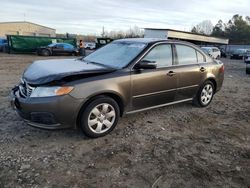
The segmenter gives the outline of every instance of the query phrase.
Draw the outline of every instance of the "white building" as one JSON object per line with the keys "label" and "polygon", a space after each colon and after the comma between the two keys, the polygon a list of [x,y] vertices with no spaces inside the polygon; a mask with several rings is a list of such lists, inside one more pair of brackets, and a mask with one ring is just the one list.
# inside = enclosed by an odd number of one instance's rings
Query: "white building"
{"label": "white building", "polygon": [[148,28],[144,28],[145,31],[144,36],[146,38],[161,38],[172,39],[189,41],[190,42],[201,45],[208,44],[213,44],[226,45],[229,43],[229,39],[226,39],[214,37],[188,32],[181,31],[169,29],[164,29]]}

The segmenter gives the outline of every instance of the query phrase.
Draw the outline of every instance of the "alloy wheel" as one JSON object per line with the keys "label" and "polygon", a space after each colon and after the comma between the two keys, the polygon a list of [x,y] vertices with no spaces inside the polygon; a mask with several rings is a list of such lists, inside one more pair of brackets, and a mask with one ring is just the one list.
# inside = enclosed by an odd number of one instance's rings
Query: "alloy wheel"
{"label": "alloy wheel", "polygon": [[89,129],[95,133],[99,134],[104,133],[110,129],[114,123],[116,118],[116,112],[113,106],[107,103],[101,103],[103,104],[99,104],[92,109],[89,114],[88,119],[88,125]]}
{"label": "alloy wheel", "polygon": [[201,102],[203,105],[207,105],[212,100],[213,94],[213,86],[210,84],[206,84],[203,88],[201,94]]}

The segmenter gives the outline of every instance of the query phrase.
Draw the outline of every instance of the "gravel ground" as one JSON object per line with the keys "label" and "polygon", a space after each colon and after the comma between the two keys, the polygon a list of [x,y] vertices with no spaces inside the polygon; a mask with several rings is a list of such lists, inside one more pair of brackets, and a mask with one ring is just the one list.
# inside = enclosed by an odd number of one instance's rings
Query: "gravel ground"
{"label": "gravel ground", "polygon": [[25,68],[34,60],[46,58],[30,55],[16,55],[0,54],[0,177],[0,187],[54,187],[137,187],[241,187],[250,188],[250,76],[245,75],[245,66],[243,62],[226,59],[221,59],[225,64],[225,80],[222,90],[217,94],[208,108],[196,108],[190,103],[186,103],[167,107],[127,116],[121,119],[116,128],[110,135],[97,139],[88,139],[76,130],[62,130],[48,131],[30,127],[19,118],[11,108],[9,104],[9,93],[12,86],[16,84]]}

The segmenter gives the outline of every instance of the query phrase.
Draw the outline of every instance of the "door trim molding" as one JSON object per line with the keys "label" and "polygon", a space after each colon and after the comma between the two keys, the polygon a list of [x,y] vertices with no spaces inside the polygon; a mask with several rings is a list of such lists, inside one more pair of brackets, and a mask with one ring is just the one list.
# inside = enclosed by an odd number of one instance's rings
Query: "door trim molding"
{"label": "door trim molding", "polygon": [[164,93],[173,91],[177,90],[175,91],[179,90],[191,88],[199,86],[200,85],[192,85],[190,86],[182,87],[174,89],[164,90],[163,91],[153,92],[145,94],[137,95],[133,96],[133,99],[140,98],[140,97],[144,97],[148,96],[153,95]]}
{"label": "door trim molding", "polygon": [[153,109],[157,108],[171,105],[175,104],[189,101],[193,100],[193,98],[188,98],[190,99],[186,99],[173,102],[163,104],[154,106],[141,109],[137,110],[129,111],[125,113],[127,114],[131,114],[144,111]]}
{"label": "door trim molding", "polygon": [[177,90],[178,89],[168,89],[170,90],[166,90],[155,92],[144,94],[133,96],[133,98],[137,98],[144,97],[152,95],[164,93]]}

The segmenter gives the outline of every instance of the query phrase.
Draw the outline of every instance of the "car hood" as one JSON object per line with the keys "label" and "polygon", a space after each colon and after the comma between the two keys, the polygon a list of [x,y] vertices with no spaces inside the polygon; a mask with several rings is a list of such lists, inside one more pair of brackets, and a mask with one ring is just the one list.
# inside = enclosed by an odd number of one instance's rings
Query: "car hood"
{"label": "car hood", "polygon": [[111,72],[115,70],[116,69],[109,68],[99,65],[86,62],[79,59],[59,59],[55,60],[42,60],[36,61],[29,66],[25,71],[23,75],[23,79],[27,82],[32,85],[40,85],[49,83],[55,81],[59,81],[67,77],[72,77],[77,76],[77,78],[81,79],[81,76],[84,77],[92,76],[98,74],[103,74]]}

